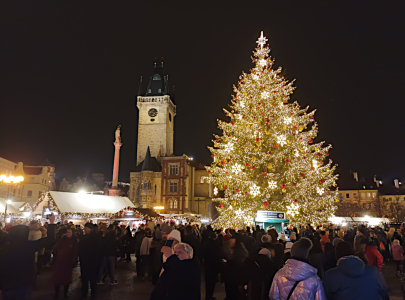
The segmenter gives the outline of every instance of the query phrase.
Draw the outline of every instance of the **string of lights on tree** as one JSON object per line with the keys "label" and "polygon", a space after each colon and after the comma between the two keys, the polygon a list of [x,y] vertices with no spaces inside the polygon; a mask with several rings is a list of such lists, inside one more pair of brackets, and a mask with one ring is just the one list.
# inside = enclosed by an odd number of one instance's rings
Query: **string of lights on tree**
{"label": "string of lights on tree", "polygon": [[331,186],[335,186],[338,175],[334,174],[336,167],[331,160],[325,162],[332,145],[324,146],[324,142],[313,143],[319,130],[314,118],[315,111],[308,112],[309,107],[301,108],[297,101],[289,102],[294,86],[281,75],[281,67],[273,69],[274,60],[269,56],[270,49],[266,44],[267,40],[262,33],[257,42],[258,46],[253,53],[252,61],[256,66],[248,73],[243,73],[239,78],[238,86],[234,88],[234,93],[229,110],[223,109],[229,121],[218,120],[218,128],[222,130],[222,135],[215,135],[212,147],[208,147],[212,154],[213,162],[208,168],[210,182],[214,184],[214,194],[218,195],[221,190],[225,196],[214,199],[220,203],[218,208],[220,216],[215,223],[216,228],[240,228],[253,223],[257,210],[284,211],[292,226],[325,223],[336,210],[335,202],[338,196],[336,191],[330,191]]}

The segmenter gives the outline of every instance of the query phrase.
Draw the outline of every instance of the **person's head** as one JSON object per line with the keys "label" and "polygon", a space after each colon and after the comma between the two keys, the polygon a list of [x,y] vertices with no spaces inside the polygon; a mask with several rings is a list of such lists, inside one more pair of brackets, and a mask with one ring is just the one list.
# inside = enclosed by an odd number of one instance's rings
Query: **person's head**
{"label": "person's head", "polygon": [[307,259],[309,252],[311,249],[313,245],[310,239],[306,238],[301,238],[299,241],[295,242],[291,248],[291,257],[295,257],[300,258]]}
{"label": "person's head", "polygon": [[189,225],[185,227],[185,235],[192,235],[194,234],[194,230],[192,226]]}
{"label": "person's head", "polygon": [[270,235],[266,234],[261,237],[261,242],[264,243],[271,243],[272,241],[272,237]]}
{"label": "person's head", "polygon": [[173,229],[172,228],[172,227],[165,223],[164,224],[163,223],[161,227],[162,233],[162,238],[163,240],[167,240],[169,235]]}
{"label": "person's head", "polygon": [[88,234],[92,231],[94,227],[92,223],[86,223],[84,227],[84,230],[86,234]]}
{"label": "person's head", "polygon": [[172,240],[174,241],[173,244],[174,245],[181,242],[181,235],[180,231],[176,230],[173,230],[169,233],[171,234],[168,234],[167,238],[168,240]]}
{"label": "person's head", "polygon": [[393,245],[400,245],[400,241],[398,239],[394,239],[396,240],[393,240]]}
{"label": "person's head", "polygon": [[338,243],[339,243],[344,240],[338,237],[337,237],[333,239],[333,243],[332,241],[334,247],[336,247]]}
{"label": "person's head", "polygon": [[329,242],[327,242],[326,244],[325,242],[324,248],[324,252],[327,253],[333,253],[333,252],[335,248],[333,244]]}
{"label": "person's head", "polygon": [[142,223],[139,227],[140,230],[145,230],[145,225],[143,224]]}
{"label": "person's head", "polygon": [[185,260],[194,258],[193,257],[193,250],[191,246],[185,243],[179,243],[174,246],[174,254],[177,255],[180,260]]}
{"label": "person's head", "polygon": [[22,243],[27,241],[28,240],[29,232],[29,227],[24,225],[15,225],[17,226],[12,226],[9,230],[9,237],[11,242],[14,243]]}
{"label": "person's head", "polygon": [[365,235],[366,233],[366,227],[363,225],[362,225],[358,227],[357,231],[357,235]]}
{"label": "person's head", "polygon": [[152,234],[152,233],[150,228],[146,228],[145,233],[146,231],[146,236],[151,236]]}
{"label": "person's head", "polygon": [[266,248],[262,248],[259,252],[259,255],[263,255],[268,257],[270,259],[272,258],[272,254],[270,250]]}
{"label": "person's head", "polygon": [[323,236],[327,233],[325,231],[321,231],[320,234],[322,236]]}
{"label": "person's head", "polygon": [[73,229],[69,228],[68,230],[67,228],[66,237],[68,238],[72,238],[73,234]]}
{"label": "person's head", "polygon": [[354,251],[352,246],[349,242],[343,241],[339,243],[338,243],[335,250],[335,255],[336,259],[339,259],[345,256],[349,256],[354,254]]}

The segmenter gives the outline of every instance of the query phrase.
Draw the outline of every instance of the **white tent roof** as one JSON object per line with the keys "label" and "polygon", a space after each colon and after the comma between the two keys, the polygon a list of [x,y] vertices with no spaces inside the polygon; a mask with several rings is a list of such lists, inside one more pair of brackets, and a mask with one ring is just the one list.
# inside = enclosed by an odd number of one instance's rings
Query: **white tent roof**
{"label": "white tent roof", "polygon": [[[7,213],[10,214],[10,213],[14,214],[18,214],[21,212],[11,204],[8,204],[7,207]],[[5,210],[6,200],[4,199],[0,199],[0,213],[4,214]]]}
{"label": "white tent roof", "polygon": [[111,196],[89,194],[73,193],[63,192],[49,191],[50,194],[57,206],[61,213],[85,213],[94,214],[103,213],[114,214],[125,208],[130,207],[136,208],[135,206],[127,197]]}

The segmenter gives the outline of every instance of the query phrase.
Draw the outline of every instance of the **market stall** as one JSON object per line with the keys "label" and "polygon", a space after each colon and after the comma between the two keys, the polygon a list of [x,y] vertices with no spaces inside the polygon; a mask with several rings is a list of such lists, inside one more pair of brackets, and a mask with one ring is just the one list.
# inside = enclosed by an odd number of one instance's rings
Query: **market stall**
{"label": "market stall", "polygon": [[257,211],[257,214],[255,220],[255,225],[259,225],[263,229],[267,230],[268,227],[274,227],[277,231],[278,232],[284,232],[284,231],[289,223],[289,220],[285,219],[285,213],[283,212],[268,211],[260,210],[262,211]]}
{"label": "market stall", "polygon": [[63,221],[67,220],[79,224],[92,220],[96,222],[99,220],[107,220],[124,219],[128,221],[133,220],[139,220],[144,218],[144,215],[136,211],[135,205],[126,197],[112,196],[108,196],[92,194],[72,193],[51,191],[43,193],[43,194],[33,207],[33,217],[40,220],[48,218],[53,212],[59,221]]}

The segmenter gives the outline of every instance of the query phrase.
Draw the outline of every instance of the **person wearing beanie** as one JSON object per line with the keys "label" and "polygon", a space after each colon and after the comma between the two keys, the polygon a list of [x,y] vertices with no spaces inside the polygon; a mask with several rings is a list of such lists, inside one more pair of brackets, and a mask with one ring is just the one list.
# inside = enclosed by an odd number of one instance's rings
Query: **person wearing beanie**
{"label": "person wearing beanie", "polygon": [[385,300],[389,299],[385,282],[380,272],[375,266],[367,265],[358,257],[354,255],[354,250],[351,244],[345,241],[343,241],[337,244],[335,251],[337,262],[337,266],[327,271],[325,274],[323,282],[327,299],[332,300],[342,299],[349,300],[367,300],[371,299],[380,300]]}
{"label": "person wearing beanie", "polygon": [[290,299],[321,300],[327,300],[321,280],[317,275],[317,269],[311,266],[307,260],[309,252],[312,247],[312,242],[307,238],[301,238],[299,241],[295,242],[291,248],[291,258],[287,260],[283,268],[278,271],[274,277],[269,294],[270,299],[286,299],[290,293]]}
{"label": "person wearing beanie", "polygon": [[268,299],[269,290],[273,279],[278,269],[272,259],[272,254],[270,250],[266,248],[262,248],[259,252],[252,256],[246,259],[245,263],[246,267],[248,282],[248,299]]}
{"label": "person wearing beanie", "polygon": [[334,238],[332,243],[334,247],[336,247],[338,243],[342,242],[343,240],[343,239],[339,237],[336,237]]}
{"label": "person wearing beanie", "polygon": [[87,297],[90,283],[91,295],[94,299],[96,297],[97,287],[97,277],[101,263],[102,259],[102,244],[101,235],[96,232],[95,225],[91,223],[86,223],[84,228],[85,234],[80,238],[79,245],[79,256],[81,277],[82,291],[82,297],[85,298]]}
{"label": "person wearing beanie", "polygon": [[296,233],[294,232],[292,232],[289,238],[292,243],[293,241],[293,243],[297,240]]}
{"label": "person wearing beanie", "polygon": [[177,242],[178,243],[182,242],[181,241],[181,235],[180,231],[176,230],[172,230],[169,234],[167,239],[169,240],[173,240]]}

